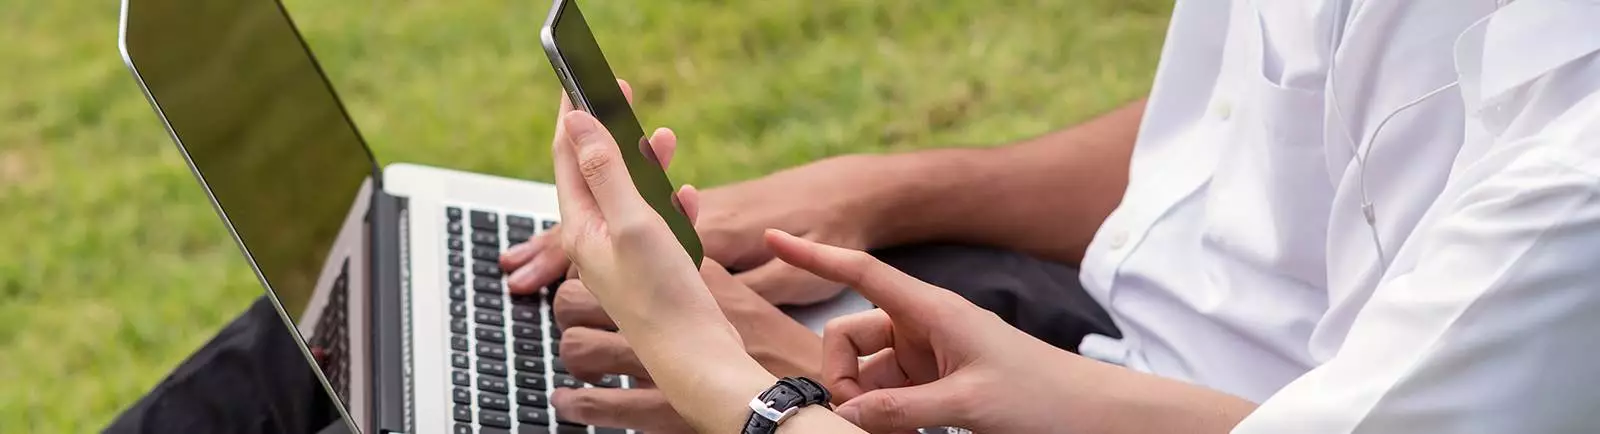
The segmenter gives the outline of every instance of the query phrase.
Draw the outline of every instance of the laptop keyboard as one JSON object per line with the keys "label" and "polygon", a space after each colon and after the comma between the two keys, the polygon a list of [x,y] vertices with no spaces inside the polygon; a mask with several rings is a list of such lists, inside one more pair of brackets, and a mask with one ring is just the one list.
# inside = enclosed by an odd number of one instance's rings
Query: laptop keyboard
{"label": "laptop keyboard", "polygon": [[322,310],[322,314],[314,328],[309,343],[310,350],[319,367],[340,399],[347,403],[349,398],[349,371],[348,324],[349,258],[344,258],[339,273],[334,280],[329,291],[327,304]]}
{"label": "laptop keyboard", "polygon": [[557,388],[606,387],[626,387],[628,378],[610,375],[596,385],[586,384],[569,375],[559,359],[560,334],[550,317],[549,298],[540,295],[514,296],[507,293],[498,260],[503,248],[518,244],[557,224],[554,218],[500,213],[496,211],[453,206],[446,207],[446,253],[450,322],[450,353],[452,392],[449,398],[455,434],[549,433],[572,434],[578,433],[621,434],[627,430],[585,426],[560,419],[549,404],[549,392]]}

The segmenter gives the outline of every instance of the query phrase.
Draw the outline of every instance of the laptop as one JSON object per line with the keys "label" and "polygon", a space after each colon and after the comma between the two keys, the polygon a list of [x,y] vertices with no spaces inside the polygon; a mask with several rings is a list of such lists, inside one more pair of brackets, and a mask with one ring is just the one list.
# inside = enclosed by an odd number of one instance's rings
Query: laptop
{"label": "laptop", "polygon": [[407,164],[394,164],[380,169],[282,6],[276,0],[128,0],[123,3],[120,43],[124,58],[257,273],[285,321],[293,328],[345,419],[366,433],[606,433],[623,431],[561,423],[550,407],[547,393],[557,387],[630,387],[630,379],[617,377],[590,386],[570,377],[556,357],[559,343],[546,298],[511,296],[505,292],[498,257],[503,250],[557,224],[556,194],[552,185]]}
{"label": "laptop", "polygon": [[[123,0],[119,37],[124,60],[261,281],[283,320],[344,420],[343,428],[364,433],[623,433],[628,431],[566,422],[549,404],[548,392],[561,387],[632,387],[632,379],[616,375],[588,385],[570,376],[559,358],[559,336],[548,301],[553,287],[536,296],[509,296],[497,259],[502,251],[558,224],[556,189],[548,184],[399,162],[380,167],[283,6],[276,0]],[[791,313],[816,331],[832,316],[871,307],[857,296]]]}

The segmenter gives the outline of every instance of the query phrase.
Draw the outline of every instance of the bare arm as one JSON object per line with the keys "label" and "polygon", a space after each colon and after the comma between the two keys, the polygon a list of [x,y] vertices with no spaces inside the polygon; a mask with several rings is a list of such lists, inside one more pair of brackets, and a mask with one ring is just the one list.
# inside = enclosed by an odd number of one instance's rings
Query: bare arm
{"label": "bare arm", "polygon": [[876,238],[867,241],[871,248],[927,241],[954,241],[1011,248],[1066,263],[1078,263],[1097,228],[1121,200],[1127,182],[1130,157],[1146,102],[1141,99],[1078,126],[1000,148],[984,149],[949,149],[874,157],[885,159],[878,165],[898,169],[884,181],[893,183],[870,218]]}
{"label": "bare arm", "polygon": [[[740,280],[775,304],[806,304],[826,299],[837,293],[840,287],[775,260],[761,241],[762,230],[775,227],[826,244],[857,249],[871,249],[927,241],[949,241],[1010,248],[1065,263],[1078,263],[1094,232],[1120,200],[1126,184],[1130,156],[1144,108],[1142,99],[1075,127],[999,148],[935,150],[885,155],[853,155],[827,159],[758,178],[705,191],[696,226],[710,257],[740,272]],[[569,265],[564,254],[543,254],[557,247],[555,230],[511,249],[501,261],[511,275],[507,286],[515,293],[531,293],[565,273]],[[651,141],[662,161],[669,161],[672,147],[657,138]]]}

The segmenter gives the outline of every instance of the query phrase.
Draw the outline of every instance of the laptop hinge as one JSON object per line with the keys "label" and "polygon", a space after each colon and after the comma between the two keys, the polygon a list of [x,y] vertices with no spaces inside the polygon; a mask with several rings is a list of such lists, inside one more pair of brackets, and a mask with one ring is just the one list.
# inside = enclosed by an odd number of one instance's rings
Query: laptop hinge
{"label": "laptop hinge", "polygon": [[408,432],[407,389],[409,381],[405,371],[406,323],[404,268],[402,250],[407,239],[404,222],[407,200],[376,189],[374,193],[371,221],[370,245],[372,261],[370,280],[373,284],[371,301],[373,345],[371,349],[372,359],[372,434]]}

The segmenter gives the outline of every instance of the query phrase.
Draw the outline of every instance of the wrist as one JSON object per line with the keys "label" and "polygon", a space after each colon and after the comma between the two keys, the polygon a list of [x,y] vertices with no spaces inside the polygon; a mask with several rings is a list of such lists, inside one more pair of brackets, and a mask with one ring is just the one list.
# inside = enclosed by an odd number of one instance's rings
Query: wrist
{"label": "wrist", "polygon": [[820,378],[820,367],[823,356],[822,339],[803,325],[780,313],[776,317],[767,317],[741,333],[746,345],[748,354],[753,358],[766,370],[776,376],[803,376],[813,378]]}
{"label": "wrist", "polygon": [[953,216],[942,214],[943,201],[948,199],[951,192],[960,191],[961,177],[971,174],[971,154],[982,150],[960,149],[946,149],[897,154],[863,155],[840,158],[854,158],[855,170],[871,175],[852,197],[845,214],[859,225],[862,241],[867,249],[880,248],[924,241],[935,238],[941,224]]}

